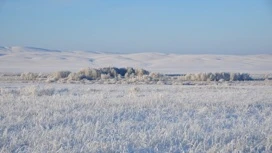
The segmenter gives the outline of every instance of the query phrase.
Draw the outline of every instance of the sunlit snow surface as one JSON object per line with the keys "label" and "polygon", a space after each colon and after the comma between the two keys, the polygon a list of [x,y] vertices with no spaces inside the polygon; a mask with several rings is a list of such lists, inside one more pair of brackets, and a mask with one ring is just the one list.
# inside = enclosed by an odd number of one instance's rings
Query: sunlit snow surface
{"label": "sunlit snow surface", "polygon": [[240,82],[190,86],[174,85],[109,85],[87,84],[56,84],[20,83],[0,83],[0,152],[225,152],[272,152],[272,81],[260,81],[258,82]]}
{"label": "sunlit snow surface", "polygon": [[110,67],[127,67],[142,68],[152,72],[167,73],[180,73],[213,72],[235,72],[258,73],[272,73],[272,54],[262,55],[197,55],[170,54],[162,53],[147,53],[119,54],[93,52],[77,51],[60,51],[37,48],[29,47],[0,47],[0,72],[51,72],[63,70],[67,70],[76,72],[83,68],[89,67],[93,68]]}
{"label": "sunlit snow surface", "polygon": [[[192,153],[217,152],[228,153],[235,152],[263,152],[268,153],[272,152],[272,84],[271,77],[262,77],[272,73],[272,55],[190,55],[151,53],[117,54],[77,51],[60,51],[29,47],[0,47],[0,153],[13,152],[64,152],[138,152],[142,153],[149,152],[188,152]],[[180,85],[147,85],[123,84],[110,84],[104,85],[100,83],[113,83],[109,80],[89,81],[43,83],[46,81],[20,80],[18,73],[27,71],[34,72],[50,73],[55,71],[66,70],[77,72],[82,68],[90,67],[94,68],[109,67],[107,66],[144,68],[148,71],[173,74],[180,74],[200,72],[246,72],[252,74],[259,74],[264,81],[212,82],[176,82]]]}

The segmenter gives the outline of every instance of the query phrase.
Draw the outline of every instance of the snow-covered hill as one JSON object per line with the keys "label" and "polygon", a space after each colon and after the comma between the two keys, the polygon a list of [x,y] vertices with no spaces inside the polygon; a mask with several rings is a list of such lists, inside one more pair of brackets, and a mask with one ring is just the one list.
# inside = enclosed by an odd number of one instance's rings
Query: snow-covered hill
{"label": "snow-covered hill", "polygon": [[105,53],[81,51],[63,51],[46,49],[31,47],[0,47],[0,72],[23,72],[27,71],[36,72],[49,72],[63,70],[77,71],[82,68],[89,67],[93,68],[113,66],[116,67],[137,67],[146,69],[153,72],[170,73],[183,73],[206,72],[238,72],[261,73],[272,73],[272,55],[268,54],[254,55],[211,55],[207,54],[203,55],[190,55],[176,54],[154,53],[144,53],[122,54]]}

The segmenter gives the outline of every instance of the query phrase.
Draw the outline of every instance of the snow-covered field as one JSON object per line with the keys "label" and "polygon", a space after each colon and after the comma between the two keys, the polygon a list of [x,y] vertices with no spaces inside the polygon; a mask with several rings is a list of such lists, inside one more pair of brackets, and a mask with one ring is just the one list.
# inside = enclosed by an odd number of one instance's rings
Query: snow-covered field
{"label": "snow-covered field", "polygon": [[175,54],[153,53],[118,54],[93,52],[77,51],[60,51],[28,47],[0,47],[0,72],[52,72],[62,70],[67,70],[76,72],[82,68],[90,67],[93,68],[110,67],[108,66],[117,67],[129,67],[142,68],[152,72],[167,73],[184,73],[207,72],[234,72],[257,73],[272,73],[272,54],[264,55],[187,55]]}
{"label": "snow-covered field", "polygon": [[225,83],[194,86],[170,85],[111,85],[85,84],[61,84],[15,83],[0,83],[0,152],[239,152],[272,152],[272,81],[253,82],[234,82],[230,84]]}
{"label": "snow-covered field", "polygon": [[[13,152],[143,152],[195,152],[200,153],[208,152],[212,153],[217,152],[263,152],[268,153],[272,152],[272,83],[271,79],[272,67],[272,55],[188,55],[153,53],[117,54],[77,51],[59,51],[28,47],[0,47],[0,153]],[[256,81],[189,81],[183,80],[178,77],[158,78],[139,79],[131,78],[115,79],[117,78],[106,79],[70,81],[63,78],[57,81],[47,81],[43,74],[63,70],[78,72],[82,67],[99,68],[108,66],[121,67],[138,67],[154,72],[173,74],[180,74],[200,72],[245,72],[251,74]],[[41,72],[39,77],[34,80],[21,78],[19,73],[26,72]]]}

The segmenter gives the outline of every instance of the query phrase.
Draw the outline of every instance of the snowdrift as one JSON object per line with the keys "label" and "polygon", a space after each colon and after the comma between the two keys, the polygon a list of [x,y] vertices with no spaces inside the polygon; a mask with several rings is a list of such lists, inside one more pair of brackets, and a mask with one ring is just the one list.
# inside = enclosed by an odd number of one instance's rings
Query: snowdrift
{"label": "snowdrift", "polygon": [[137,67],[146,69],[155,72],[167,74],[171,74],[175,73],[182,74],[204,72],[237,72],[235,73],[241,72],[262,74],[265,73],[272,73],[272,54],[242,55],[226,55],[198,54],[192,55],[167,53],[169,54],[152,52],[140,53],[132,53],[128,54],[120,53],[111,53],[95,52],[75,50],[71,51],[55,50],[31,47],[20,47],[0,47],[0,72],[7,73],[37,72],[48,73],[64,70],[68,70],[72,72],[78,72],[81,68],[90,67],[98,69],[104,67]]}

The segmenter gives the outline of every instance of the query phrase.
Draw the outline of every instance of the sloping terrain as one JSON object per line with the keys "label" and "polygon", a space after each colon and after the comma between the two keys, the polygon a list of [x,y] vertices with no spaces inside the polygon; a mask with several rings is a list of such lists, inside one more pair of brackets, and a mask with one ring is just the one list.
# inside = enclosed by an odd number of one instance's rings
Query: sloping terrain
{"label": "sloping terrain", "polygon": [[180,73],[210,72],[235,72],[258,73],[272,73],[272,55],[186,55],[176,54],[154,53],[144,53],[122,54],[102,53],[96,52],[74,51],[62,51],[28,47],[0,47],[0,72],[50,72],[62,70],[77,71],[82,68],[90,67],[91,68],[98,68],[111,66],[114,67],[128,67],[143,68],[152,72],[169,73],[173,74]]}

